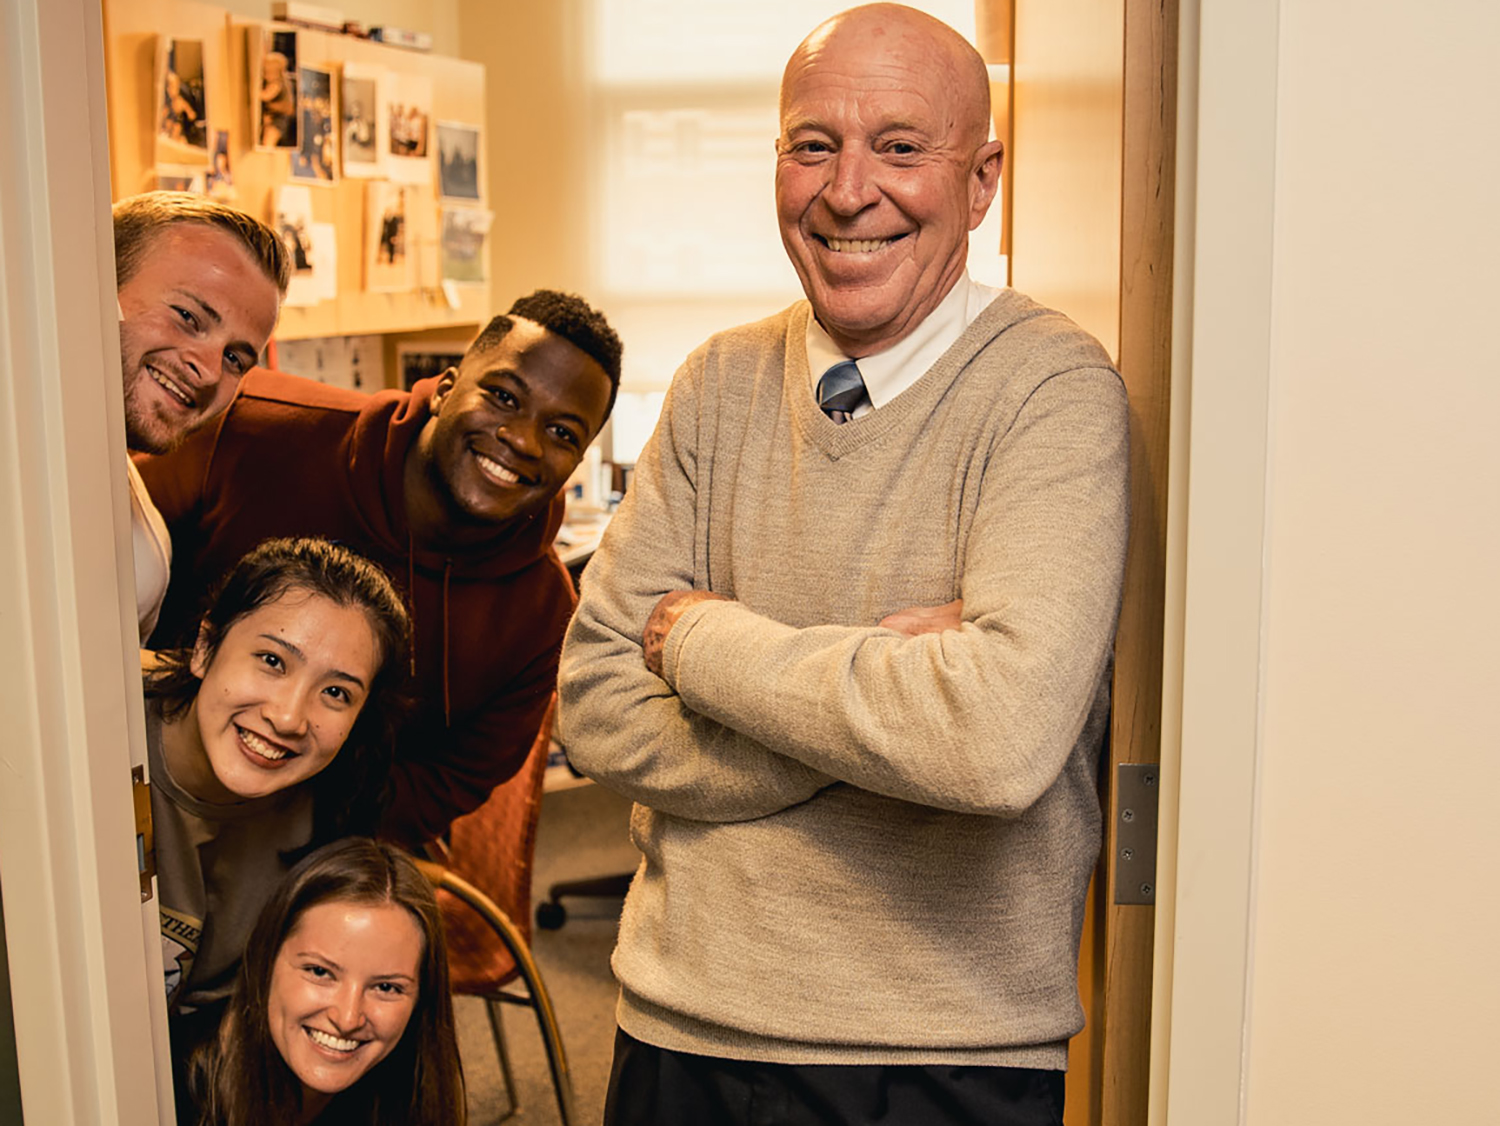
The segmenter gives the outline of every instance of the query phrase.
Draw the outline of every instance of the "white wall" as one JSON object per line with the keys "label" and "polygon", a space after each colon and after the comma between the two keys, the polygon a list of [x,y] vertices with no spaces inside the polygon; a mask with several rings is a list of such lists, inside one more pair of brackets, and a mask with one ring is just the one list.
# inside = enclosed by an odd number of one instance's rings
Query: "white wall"
{"label": "white wall", "polygon": [[[1183,1126],[1494,1122],[1500,853],[1494,701],[1500,698],[1500,7],[1493,0],[1281,0],[1264,51],[1252,61],[1274,91],[1274,105],[1250,80],[1236,99],[1217,85],[1230,51],[1263,51],[1225,31],[1271,11],[1251,0],[1204,0],[1176,969],[1172,1000],[1171,1121]],[[1204,874],[1221,886],[1240,880],[1235,846],[1215,841],[1213,780],[1253,778],[1253,809],[1242,832],[1247,863],[1238,936],[1233,925],[1215,934]],[[1237,1088],[1203,1086],[1210,1005],[1229,995],[1239,1042]],[[1234,684],[1226,650],[1248,633],[1259,653],[1252,715],[1214,714],[1212,679]],[[1260,572],[1249,630],[1216,613],[1231,601],[1213,566],[1234,558]],[[1243,537],[1204,510],[1236,471],[1264,456],[1256,497],[1228,517],[1241,517]],[[1248,191],[1215,178],[1225,148],[1264,140],[1267,161],[1242,168]],[[1225,376],[1264,391],[1265,409],[1214,414],[1233,392]],[[1270,252],[1238,263],[1214,257],[1237,227]],[[1217,298],[1245,285],[1240,320],[1220,316]],[[1211,968],[1212,944],[1235,947],[1235,958]]]}
{"label": "white wall", "polygon": [[1500,634],[1500,355],[1500,78],[1500,7],[1488,0],[1410,4],[1282,0],[1271,358],[1262,750],[1248,1068],[1251,1123],[1493,1122],[1500,1106],[1492,1075],[1500,985],[1492,960],[1500,917],[1495,881],[1500,765],[1494,717]]}

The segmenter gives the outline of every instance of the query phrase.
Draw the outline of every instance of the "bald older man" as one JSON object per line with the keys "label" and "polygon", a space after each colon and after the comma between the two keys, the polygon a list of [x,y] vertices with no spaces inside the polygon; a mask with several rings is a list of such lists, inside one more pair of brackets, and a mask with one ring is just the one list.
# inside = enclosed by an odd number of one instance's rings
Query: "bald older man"
{"label": "bald older man", "polygon": [[1060,1123],[1068,1040],[1083,1024],[1075,971],[1086,887],[1099,850],[1098,758],[1104,734],[1127,527],[1127,405],[1106,352],[1068,320],[1017,293],[979,287],[966,274],[967,241],[996,194],[1002,150],[988,138],[987,70],[974,50],[946,25],[905,7],[881,4],[852,9],[819,26],[792,55],[782,83],[776,195],[782,238],[808,298],[773,317],[711,338],[679,370],[631,491],[589,570],[563,655],[561,733],[578,768],[636,801],[632,832],[644,858],[626,902],[613,964],[622,986],[608,1123]]}

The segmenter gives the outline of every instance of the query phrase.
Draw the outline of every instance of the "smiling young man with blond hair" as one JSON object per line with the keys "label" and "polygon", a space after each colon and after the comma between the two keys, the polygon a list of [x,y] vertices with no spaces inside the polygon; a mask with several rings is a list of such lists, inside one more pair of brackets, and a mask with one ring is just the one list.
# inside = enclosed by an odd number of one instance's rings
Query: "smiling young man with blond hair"
{"label": "smiling young man with blond hair", "polygon": [[[123,199],[112,208],[127,446],[134,453],[163,453],[180,445],[193,430],[226,408],[242,376],[255,365],[275,326],[291,272],[282,241],[267,225],[234,208],[188,193],[154,192]],[[170,537],[133,463],[129,463],[139,636],[144,642],[154,628],[168,584],[171,555]]]}
{"label": "smiling young man with blond hair", "polygon": [[710,338],[679,370],[627,497],[589,570],[562,658],[560,729],[575,766],[638,802],[631,828],[644,859],[627,899],[613,965],[622,987],[607,1123],[971,1123],[1036,1126],[1060,1124],[1068,1040],[1084,1023],[1075,978],[1085,892],[1101,844],[1097,783],[1126,540],[1127,409],[1122,385],[1103,349],[1070,321],[1015,292],[977,286],[966,273],[968,239],[996,195],[1002,146],[988,139],[987,71],[975,50],[947,26],[910,8],[880,3],[847,11],[815,29],[790,58],[783,81],[775,190],[781,236],[808,298],[773,317]]}

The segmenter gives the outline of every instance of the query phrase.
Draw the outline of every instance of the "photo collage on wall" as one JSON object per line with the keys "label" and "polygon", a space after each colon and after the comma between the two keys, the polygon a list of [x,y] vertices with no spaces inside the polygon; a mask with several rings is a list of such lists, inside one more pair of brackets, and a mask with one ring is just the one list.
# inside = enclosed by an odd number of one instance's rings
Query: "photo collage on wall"
{"label": "photo collage on wall", "polygon": [[[250,137],[238,138],[225,128],[234,116],[211,104],[209,91],[226,76],[207,72],[205,41],[161,35],[157,39],[154,130],[156,151],[151,187],[197,192],[231,203],[260,182],[267,159],[278,160],[266,216],[282,235],[295,267],[286,305],[308,305],[337,297],[338,224],[314,220],[333,213],[319,189],[334,187],[345,179],[367,181],[358,192],[363,208],[360,246],[343,248],[361,261],[361,289],[387,293],[441,290],[452,306],[460,300],[454,287],[485,283],[488,274],[486,247],[493,214],[483,207],[482,130],[477,124],[435,118],[432,78],[390,66],[322,59],[322,35],[305,35],[285,24],[245,24],[244,86],[232,82],[247,104]],[[347,208],[350,196],[340,193],[336,208]],[[236,171],[249,178],[236,185]]]}
{"label": "photo collage on wall", "polygon": [[251,98],[251,119],[256,133],[254,146],[259,152],[298,148],[298,90],[299,68],[298,35],[297,31],[251,27],[247,35]]}
{"label": "photo collage on wall", "polygon": [[337,177],[336,170],[338,166],[336,97],[332,74],[329,70],[308,66],[298,68],[298,149],[290,156],[290,176],[294,179],[330,185]]}
{"label": "photo collage on wall", "polygon": [[159,190],[204,192],[210,163],[209,152],[210,134],[204,44],[200,39],[163,37],[156,42],[154,76],[154,185]]}
{"label": "photo collage on wall", "polygon": [[461,123],[439,122],[436,129],[437,141],[439,196],[444,204],[441,223],[441,260],[443,281],[455,283],[483,283],[486,279],[486,242],[492,218],[491,212],[471,205],[480,201],[479,172],[480,135],[477,127]]}
{"label": "photo collage on wall", "polygon": [[342,165],[343,175],[350,178],[381,178],[383,174],[380,158],[380,139],[387,131],[387,109],[379,94],[381,70],[351,62],[343,66],[341,76],[341,111]]}
{"label": "photo collage on wall", "polygon": [[334,223],[319,223],[314,220],[311,188],[298,184],[286,184],[276,189],[272,225],[281,236],[291,260],[292,274],[286,297],[287,306],[305,306],[336,297],[337,259],[336,229]]}

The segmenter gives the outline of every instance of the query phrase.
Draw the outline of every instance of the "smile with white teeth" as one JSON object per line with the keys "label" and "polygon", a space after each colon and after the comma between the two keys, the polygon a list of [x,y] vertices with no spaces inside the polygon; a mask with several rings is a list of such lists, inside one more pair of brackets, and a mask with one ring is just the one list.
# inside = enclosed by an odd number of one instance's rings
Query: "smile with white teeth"
{"label": "smile with white teeth", "polygon": [[331,1050],[348,1053],[352,1052],[361,1046],[361,1042],[337,1037],[321,1030],[310,1028],[306,1028],[307,1033],[310,1039],[320,1046]]}
{"label": "smile with white teeth", "polygon": [[520,476],[494,460],[476,451],[474,455],[480,466],[487,476],[503,484],[514,484],[522,482]]}
{"label": "smile with white teeth", "polygon": [[872,253],[892,244],[902,235],[896,238],[882,239],[843,239],[823,236],[822,240],[828,248],[836,253]]}
{"label": "smile with white teeth", "polygon": [[177,383],[150,365],[146,365],[145,369],[157,384],[163,388],[186,407],[190,408],[194,406],[194,401]]}
{"label": "smile with white teeth", "polygon": [[291,752],[286,748],[275,745],[246,729],[241,727],[236,727],[242,742],[254,753],[269,760],[277,761],[287,757]]}

